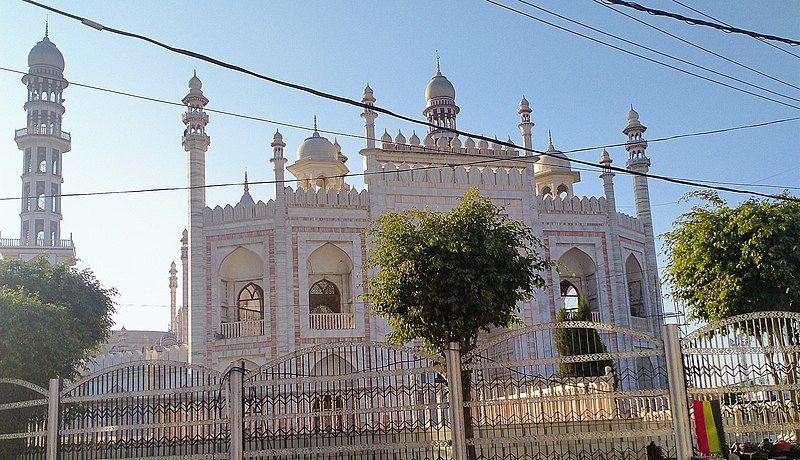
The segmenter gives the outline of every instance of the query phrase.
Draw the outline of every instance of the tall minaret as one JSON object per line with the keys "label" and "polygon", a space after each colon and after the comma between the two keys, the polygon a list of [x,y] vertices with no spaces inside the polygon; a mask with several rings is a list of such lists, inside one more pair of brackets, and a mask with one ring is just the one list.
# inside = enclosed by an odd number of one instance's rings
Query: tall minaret
{"label": "tall minaret", "polygon": [[[523,147],[526,149],[532,149],[532,129],[535,125],[531,120],[531,109],[529,103],[524,95],[520,102],[518,112],[520,116],[520,123],[518,125],[522,135]],[[533,153],[526,151],[524,155],[533,155]]]}
{"label": "tall minaret", "polygon": [[[375,148],[375,120],[378,115],[374,110],[365,108],[360,117],[365,121],[365,127],[366,147],[369,148]],[[372,107],[376,101],[373,91],[368,83],[364,90],[364,94],[361,102]]]}
{"label": "tall minaret", "polygon": [[[456,118],[460,110],[455,101],[455,91],[454,87],[450,82],[441,72],[438,55],[437,58],[437,73],[431,80],[426,87],[425,94],[426,106],[422,113],[426,118],[427,122],[438,127],[456,129]],[[429,134],[434,141],[438,141],[441,137],[445,139],[445,145],[449,145],[450,140],[457,136],[453,133],[439,128],[429,127]]]}
{"label": "tall minaret", "polygon": [[187,334],[191,352],[191,362],[201,364],[209,364],[206,351],[207,329],[210,326],[205,323],[205,311],[207,306],[205,287],[205,261],[204,252],[203,213],[205,206],[205,156],[210,144],[210,138],[204,130],[210,119],[203,109],[210,102],[202,93],[202,83],[196,74],[188,82],[189,92],[182,100],[187,108],[181,119],[186,127],[181,141],[188,154],[188,204],[189,210],[188,235],[189,295],[188,316],[189,330]]}
{"label": "tall minaret", "polygon": [[182,233],[181,244],[181,252],[182,274],[181,282],[182,298],[181,308],[179,310],[178,326],[176,335],[180,343],[188,344],[188,331],[189,327],[188,320],[189,290],[189,284],[188,245],[188,230],[184,229]]}
{"label": "tall minaret", "polygon": [[169,274],[170,274],[169,280],[170,296],[170,332],[176,333],[177,313],[177,286],[178,288],[177,270],[175,262],[173,261],[170,266]]}
{"label": "tall minaret", "polygon": [[[652,218],[647,177],[635,174],[633,180],[637,218],[642,222],[646,239],[645,254],[647,265],[645,269],[647,280],[647,299],[650,316],[659,316],[663,315],[660,284],[658,275]],[[631,107],[627,117],[627,124],[623,131],[628,138],[625,148],[629,154],[629,158],[627,162],[627,169],[635,173],[646,174],[649,170],[650,160],[646,155],[647,141],[642,137],[647,128],[639,122],[639,114]]]}
{"label": "tall minaret", "polygon": [[63,93],[68,84],[63,75],[65,64],[63,56],[54,43],[50,41],[46,25],[44,38],[35,45],[28,54],[28,73],[21,78],[27,90],[27,100],[23,107],[27,116],[26,127],[15,131],[15,140],[19,149],[23,152],[21,218],[19,240],[9,239],[0,241],[0,251],[3,257],[29,259],[40,254],[47,254],[47,259],[54,263],[75,260],[75,253],[72,240],[62,238],[60,224],[62,217],[61,201],[62,171],[62,156],[71,149],[70,133],[62,131],[62,117],[65,111]]}

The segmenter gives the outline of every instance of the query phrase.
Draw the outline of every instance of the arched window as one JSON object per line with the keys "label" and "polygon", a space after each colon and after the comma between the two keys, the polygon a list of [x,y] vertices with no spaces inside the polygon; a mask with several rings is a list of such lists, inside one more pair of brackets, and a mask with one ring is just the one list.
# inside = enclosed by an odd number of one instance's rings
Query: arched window
{"label": "arched window", "polygon": [[629,302],[631,316],[642,317],[646,317],[646,310],[644,302],[643,289],[642,280],[643,282],[643,275],[641,267],[632,253],[626,260],[625,268]]}
{"label": "arched window", "polygon": [[263,312],[264,298],[262,288],[253,283],[249,283],[239,292],[237,300],[238,318],[239,321],[255,321],[263,319]]}
{"label": "arched window", "polygon": [[324,394],[313,400],[312,411],[316,414],[314,418],[314,429],[318,431],[325,431],[338,430],[343,428],[343,419],[341,412],[344,407],[344,402],[342,397],[338,395]]}
{"label": "arched window", "polygon": [[564,184],[562,184],[558,186],[557,191],[557,195],[562,198],[566,197],[568,194],[568,187]]}
{"label": "arched window", "polygon": [[309,313],[341,313],[341,296],[338,287],[333,283],[328,280],[324,279],[312,285],[309,291]]}
{"label": "arched window", "polygon": [[564,301],[564,308],[568,311],[573,311],[577,310],[578,306],[579,296],[579,292],[576,286],[569,281],[563,280],[560,284],[560,290],[561,296]]}
{"label": "arched window", "polygon": [[541,194],[543,197],[547,195],[552,195],[552,191],[550,187],[545,187],[541,190]]}

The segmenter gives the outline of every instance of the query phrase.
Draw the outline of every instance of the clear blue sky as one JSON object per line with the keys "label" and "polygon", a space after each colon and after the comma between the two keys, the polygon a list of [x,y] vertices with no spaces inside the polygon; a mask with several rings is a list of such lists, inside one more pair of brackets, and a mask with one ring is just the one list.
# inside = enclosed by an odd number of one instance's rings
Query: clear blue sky
{"label": "clear blue sky", "polygon": [[[358,99],[366,82],[373,87],[379,105],[420,118],[424,87],[435,71],[435,49],[440,51],[443,72],[456,86],[460,128],[519,142],[517,103],[524,93],[533,107],[534,147],[544,149],[549,128],[559,150],[622,142],[628,105],[634,104],[651,138],[797,116],[800,111],[719,87],[559,31],[478,0],[455,1],[321,2],[155,2],[47,1],[52,5],[115,27],[146,35],[281,78]],[[65,56],[67,80],[177,101],[185,95],[192,70],[196,68],[212,107],[305,125],[317,114],[321,128],[362,134],[359,110],[272,85],[133,40],[97,31],[50,13],[50,36]],[[168,263],[179,260],[179,238],[186,221],[186,191],[119,196],[63,198],[62,234],[73,232],[81,267],[91,267],[104,284],[119,289],[117,327],[164,329],[168,322]],[[64,159],[64,193],[185,185],[185,153],[181,146],[181,109],[72,86],[67,89],[64,129],[73,135],[72,151]],[[796,122],[752,130],[651,144],[652,173],[690,178],[800,186],[800,125]],[[212,114],[208,130],[213,142],[207,157],[207,183],[240,181],[246,168],[251,180],[272,180],[269,143],[277,126]],[[538,5],[664,51],[800,99],[800,92],[746,71],[648,29],[589,0],[553,1],[533,0]],[[748,38],[629,11],[635,16],[800,87],[800,60]],[[800,37],[800,1],[705,1],[685,0],[701,10],[737,26],[794,38]],[[24,126],[25,90],[18,75],[0,71],[0,197],[20,196],[21,153],[13,142],[13,130]],[[43,35],[45,11],[17,1],[0,0],[0,66],[26,71],[26,54]],[[656,231],[662,234],[689,204],[677,202],[689,188],[650,181]],[[5,237],[17,237],[19,231],[18,202],[0,202],[0,230]],[[616,175],[617,201],[622,212],[634,214],[630,177]],[[362,140],[339,138],[351,170],[360,171]],[[584,171],[576,195],[600,195],[603,191],[597,173]],[[241,188],[208,190],[209,205],[237,202]],[[282,128],[290,160],[307,132]],[[376,126],[409,134],[414,127],[380,115]],[[695,15],[669,0],[646,0],[649,6]],[[265,201],[272,196],[272,186],[254,186],[253,196]],[[565,24],[512,0],[502,0],[516,8]],[[625,166],[624,149],[610,149],[616,165]],[[597,161],[599,150],[576,154],[578,158]],[[743,198],[725,194],[733,203]]]}

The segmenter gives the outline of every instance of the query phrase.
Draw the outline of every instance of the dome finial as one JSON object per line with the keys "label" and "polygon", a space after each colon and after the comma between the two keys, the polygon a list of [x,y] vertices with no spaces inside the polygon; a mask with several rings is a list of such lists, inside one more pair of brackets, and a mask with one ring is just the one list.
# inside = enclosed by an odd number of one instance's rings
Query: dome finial
{"label": "dome finial", "polygon": [[249,193],[249,185],[247,168],[244,173],[244,191],[245,193]]}
{"label": "dome finial", "polygon": [[551,134],[551,130],[548,129],[548,137],[549,145],[552,146],[553,146],[552,136]]}
{"label": "dome finial", "polygon": [[45,33],[44,37],[47,38],[48,38],[49,34],[49,18],[50,17],[46,18],[46,22]]}
{"label": "dome finial", "polygon": [[315,133],[318,133],[317,123],[317,119],[316,115],[314,115],[313,120],[313,129]]}
{"label": "dome finial", "polygon": [[436,57],[437,75],[441,75],[440,64],[440,57],[438,52],[438,48],[437,50],[435,50]]}

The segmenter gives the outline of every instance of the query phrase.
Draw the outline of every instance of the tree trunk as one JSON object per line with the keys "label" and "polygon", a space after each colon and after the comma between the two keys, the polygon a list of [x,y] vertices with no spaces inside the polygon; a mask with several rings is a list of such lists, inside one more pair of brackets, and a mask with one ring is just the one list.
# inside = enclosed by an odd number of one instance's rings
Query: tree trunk
{"label": "tree trunk", "polygon": [[465,437],[468,443],[466,447],[468,460],[476,460],[477,458],[476,448],[474,443],[469,443],[469,440],[474,440],[474,428],[472,412],[472,406],[469,404],[472,400],[472,390],[471,386],[472,374],[471,370],[462,371],[461,377],[462,391],[462,396],[464,404],[463,411],[465,433]]}

